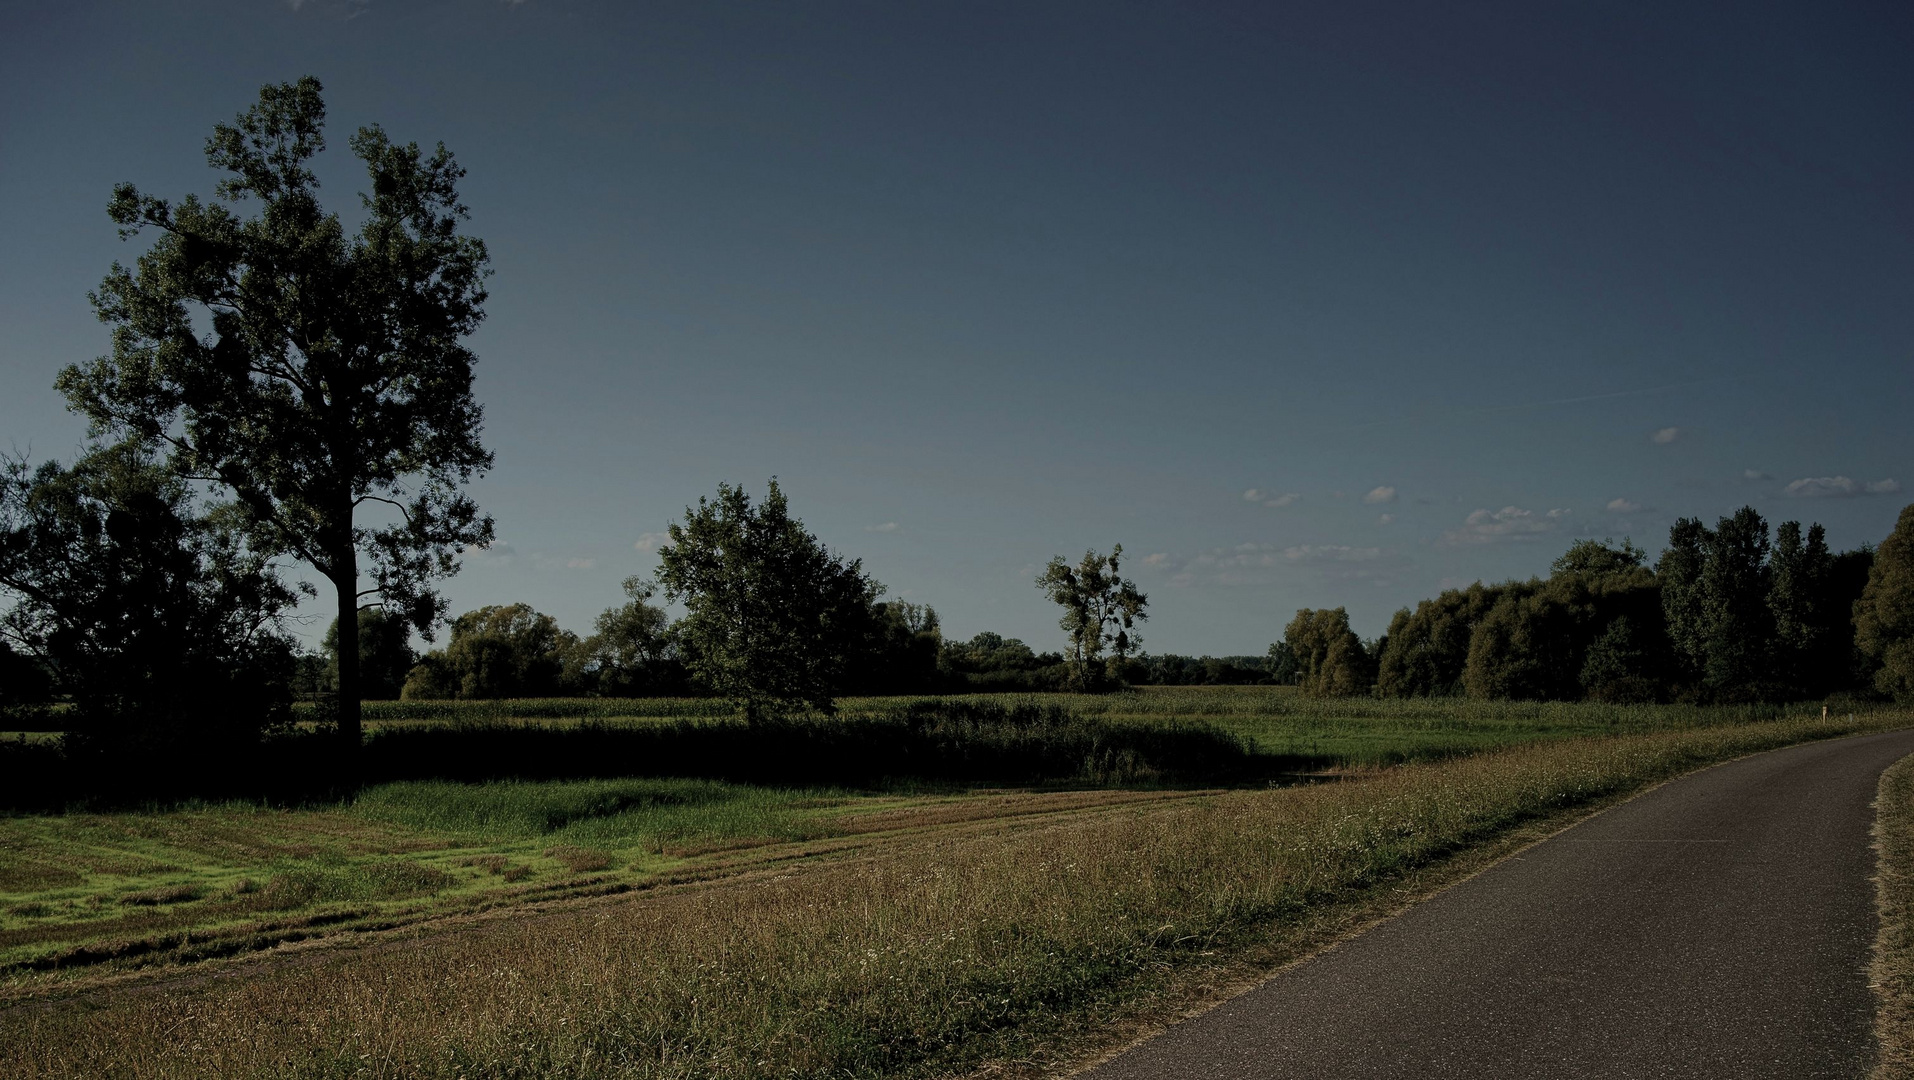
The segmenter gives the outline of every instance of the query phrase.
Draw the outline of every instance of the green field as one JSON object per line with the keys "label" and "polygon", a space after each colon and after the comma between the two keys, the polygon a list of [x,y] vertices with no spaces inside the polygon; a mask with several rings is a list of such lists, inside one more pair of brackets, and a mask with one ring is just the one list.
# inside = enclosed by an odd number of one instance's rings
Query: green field
{"label": "green field", "polygon": [[[864,789],[750,786],[689,777],[471,782],[412,780],[371,786],[349,801],[287,808],[241,803],[0,817],[0,973],[15,981],[237,953],[340,931],[378,929],[500,908],[756,872],[792,861],[848,857],[933,832],[1010,830],[1063,815],[1093,815],[1200,795],[1170,789],[1100,790],[1082,782],[1038,790],[919,784],[903,779]],[[1097,697],[1046,695],[1037,699],[1120,725],[1208,725],[1246,738],[1258,754],[1303,761],[1324,776],[1360,774],[1397,764],[1565,739],[1732,726],[1772,718],[1777,710],[1448,701],[1313,700],[1279,688],[1161,688]],[[368,704],[370,734],[511,727],[643,726],[684,721],[728,722],[721,705],[706,699],[584,700]],[[847,718],[901,708],[896,699],[850,699],[841,704]]]}

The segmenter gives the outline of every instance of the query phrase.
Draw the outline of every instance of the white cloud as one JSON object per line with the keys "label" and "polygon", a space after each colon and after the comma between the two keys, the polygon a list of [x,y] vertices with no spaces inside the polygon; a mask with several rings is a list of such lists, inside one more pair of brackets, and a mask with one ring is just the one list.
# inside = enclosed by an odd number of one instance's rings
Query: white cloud
{"label": "white cloud", "polygon": [[515,548],[510,544],[501,540],[494,540],[491,544],[481,547],[467,545],[461,549],[462,556],[467,560],[474,563],[501,562],[513,558],[516,554]]}
{"label": "white cloud", "polygon": [[1281,556],[1288,562],[1306,564],[1363,562],[1373,562],[1382,556],[1380,548],[1370,547],[1360,548],[1347,545],[1299,545],[1282,549]]}
{"label": "white cloud", "polygon": [[1378,524],[1385,525],[1391,524],[1395,519],[1393,514],[1388,513],[1384,513],[1378,516]]}
{"label": "white cloud", "polygon": [[1762,481],[1772,481],[1774,478],[1769,474],[1763,471],[1755,469],[1743,469],[1742,478],[1747,481],[1755,482]]}
{"label": "white cloud", "polygon": [[1246,543],[1227,548],[1216,548],[1186,559],[1159,553],[1143,560],[1149,565],[1172,572],[1166,581],[1170,586],[1213,585],[1232,587],[1267,586],[1294,580],[1293,575],[1306,571],[1331,581],[1382,579],[1412,564],[1408,558],[1381,548],[1331,544],[1307,544],[1282,547],[1266,544]]}
{"label": "white cloud", "polygon": [[589,570],[595,568],[596,564],[595,558],[584,557],[586,558],[575,557],[567,559],[565,566],[569,569]]}
{"label": "white cloud", "polygon": [[1143,561],[1147,566],[1160,567],[1166,565],[1170,562],[1170,555],[1165,552],[1156,552],[1145,557]]}
{"label": "white cloud", "polygon": [[1397,500],[1397,490],[1394,486],[1383,485],[1373,489],[1363,496],[1363,502],[1372,505],[1392,503]]}
{"label": "white cloud", "polygon": [[1863,483],[1844,476],[1831,476],[1802,478],[1789,483],[1783,493],[1792,497],[1849,497],[1876,494],[1891,494],[1900,491],[1899,482],[1891,478]]}
{"label": "white cloud", "polygon": [[1510,541],[1518,542],[1532,540],[1556,531],[1571,512],[1568,508],[1551,509],[1541,514],[1511,505],[1496,511],[1477,509],[1468,515],[1462,527],[1444,534],[1443,542],[1453,545],[1483,544]]}
{"label": "white cloud", "polygon": [[1300,496],[1296,493],[1278,493],[1263,489],[1252,488],[1245,491],[1243,497],[1245,501],[1277,508],[1289,506],[1298,500]]}
{"label": "white cloud", "polygon": [[1609,513],[1630,514],[1638,512],[1642,509],[1642,505],[1622,497],[1617,497],[1607,503],[1605,508]]}
{"label": "white cloud", "polygon": [[898,531],[899,527],[898,523],[894,521],[890,521],[876,525],[866,526],[864,531],[876,533],[890,533]]}
{"label": "white cloud", "polygon": [[1678,440],[1684,432],[1678,427],[1671,426],[1655,431],[1650,437],[1651,442],[1662,445],[1670,444]]}
{"label": "white cloud", "polygon": [[671,545],[670,532],[643,532],[633,546],[635,550],[646,552],[656,551]]}

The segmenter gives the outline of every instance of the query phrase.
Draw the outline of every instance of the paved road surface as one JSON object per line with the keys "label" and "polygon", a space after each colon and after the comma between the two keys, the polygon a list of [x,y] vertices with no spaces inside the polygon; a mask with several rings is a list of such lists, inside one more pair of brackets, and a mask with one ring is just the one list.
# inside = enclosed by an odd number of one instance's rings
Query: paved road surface
{"label": "paved road surface", "polygon": [[1683,778],[1599,815],[1219,1007],[1131,1050],[1087,1075],[1097,1080],[1142,1078],[1679,1077],[1857,1077],[1871,1065],[1873,1005],[1866,972],[1875,931],[1871,806],[1880,772],[1914,748],[1914,731],[1801,746],[1756,756]]}

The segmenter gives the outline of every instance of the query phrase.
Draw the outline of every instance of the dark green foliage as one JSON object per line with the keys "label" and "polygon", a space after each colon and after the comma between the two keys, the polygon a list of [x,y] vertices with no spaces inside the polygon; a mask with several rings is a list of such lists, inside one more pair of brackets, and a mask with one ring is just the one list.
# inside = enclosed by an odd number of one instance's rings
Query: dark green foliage
{"label": "dark green foliage", "polygon": [[[442,146],[432,153],[392,142],[377,125],[360,129],[349,143],[369,175],[357,232],[349,237],[338,215],[322,211],[310,162],[325,146],[321,85],[308,78],[262,89],[258,103],[230,125],[217,125],[205,148],[209,164],[227,174],[211,203],[189,195],[175,205],[120,184],[108,208],[124,239],[149,229],[159,235],[130,270],[116,263],[92,299],[100,318],[113,326],[113,355],[63,371],[57,386],[98,430],[163,448],[179,475],[210,478],[232,494],[253,550],[300,558],[329,580],[337,595],[340,652],[358,656],[356,611],[369,593],[426,633],[443,612],[430,580],[456,572],[460,549],[489,542],[493,526],[460,489],[493,460],[479,443],[480,409],[471,394],[473,355],[461,342],[482,321],[487,255],[483,243],[458,231],[466,212],[455,189],[464,172]],[[349,747],[360,739],[356,668],[342,668],[340,729]],[[258,212],[249,218],[235,211],[250,201]]]}
{"label": "dark green foliage", "polygon": [[1284,763],[1258,760],[1243,739],[1200,723],[1116,723],[1049,705],[927,699],[879,712],[835,717],[785,715],[774,723],[745,724],[690,721],[634,727],[590,725],[562,729],[521,726],[386,729],[375,733],[367,748],[368,773],[376,779],[435,778],[465,780],[641,775],[702,777],[752,783],[869,785],[901,780],[1016,783],[1225,783],[1251,779]]}
{"label": "dark green foliage", "polygon": [[[1134,624],[1146,618],[1147,597],[1138,591],[1133,581],[1120,577],[1121,544],[1117,544],[1107,557],[1089,549],[1074,568],[1060,556],[1054,557],[1035,581],[1046,597],[1064,609],[1059,624],[1069,637],[1070,687],[1095,692],[1120,685],[1120,672],[1126,658],[1142,644]],[[1107,664],[1102,657],[1106,649],[1113,655]]]}
{"label": "dark green foliage", "polygon": [[935,693],[945,684],[939,667],[943,644],[938,616],[930,606],[902,601],[873,603],[869,625],[869,637],[861,653],[850,664],[844,688],[847,693],[866,695],[893,695]]}
{"label": "dark green foliage", "polygon": [[1642,701],[1658,698],[1662,681],[1661,594],[1654,574],[1641,565],[1642,553],[1626,541],[1619,548],[1592,540],[1578,542],[1554,564],[1551,578],[1496,587],[1494,605],[1481,617],[1471,637],[1462,683],[1470,696],[1485,699],[1563,700],[1590,696],[1601,700]]}
{"label": "dark green foliage", "polygon": [[560,629],[553,619],[522,603],[500,606],[488,606],[463,614],[453,621],[450,640],[445,649],[425,655],[406,679],[402,696],[408,699],[493,699],[517,697],[548,697],[560,693],[566,655],[579,645],[574,635]]}
{"label": "dark green foliage", "polygon": [[1132,658],[1125,663],[1121,673],[1123,680],[1133,685],[1192,686],[1267,685],[1278,683],[1270,671],[1268,658],[1254,656],[1196,657],[1173,654],[1155,654]]}
{"label": "dark green foliage", "polygon": [[1285,630],[1284,643],[1296,659],[1299,685],[1305,693],[1320,697],[1343,697],[1369,694],[1374,684],[1374,664],[1360,638],[1352,631],[1345,608],[1330,609],[1300,609]]}
{"label": "dark green foliage", "polygon": [[1773,683],[1771,640],[1774,630],[1774,617],[1768,601],[1771,580],[1768,559],[1770,543],[1766,521],[1749,506],[1722,520],[1703,539],[1705,558],[1702,579],[1704,621],[1702,682],[1717,701],[1747,695],[1759,700]]}
{"label": "dark green foliage", "polygon": [[209,762],[288,717],[293,653],[278,620],[294,599],[263,555],[247,547],[226,510],[200,513],[187,486],[157,467],[132,444],[97,449],[68,469],[51,462],[31,471],[25,461],[9,461],[0,480],[0,587],[14,602],[0,617],[0,631],[20,679],[38,681],[19,664],[25,659],[45,682],[35,689],[66,700],[60,722],[75,750],[137,762],[142,756],[195,754]]}
{"label": "dark green foliage", "polygon": [[953,691],[986,692],[1029,692],[1061,690],[1068,681],[1069,667],[1060,653],[1036,653],[1022,641],[986,631],[966,641],[944,641],[938,658],[939,670],[946,685]]}
{"label": "dark green foliage", "polygon": [[1721,701],[1817,697],[1853,684],[1855,667],[1851,610],[1872,556],[1866,549],[1834,555],[1827,547],[1823,527],[1814,523],[1804,533],[1799,522],[1782,522],[1771,544],[1766,523],[1754,509],[1746,507],[1709,529],[1694,519],[1680,519],[1671,531],[1670,545],[1657,565],[1675,683],[1703,699]]}
{"label": "dark green foliage", "polygon": [[1413,613],[1404,608],[1391,620],[1378,661],[1377,691],[1386,696],[1443,696],[1463,693],[1463,675],[1468,662],[1470,642],[1476,627],[1496,604],[1508,586],[1487,586],[1477,582],[1462,590],[1447,590],[1432,600],[1421,601]]}
{"label": "dark green foliage", "polygon": [[1665,647],[1665,638],[1659,632],[1659,622],[1623,613],[1615,616],[1589,645],[1584,657],[1578,680],[1585,696],[1590,700],[1620,703],[1643,703],[1655,701],[1663,694],[1663,681],[1656,675],[1663,668],[1656,651]]}
{"label": "dark green foliage", "polygon": [[671,544],[660,553],[659,582],[668,598],[685,604],[687,611],[678,636],[691,674],[713,692],[738,704],[754,721],[808,706],[829,713],[858,655],[871,639],[873,603],[882,589],[862,572],[860,560],[844,561],[789,515],[786,498],[773,478],[761,505],[754,506],[742,489],[721,483],[716,500],[701,499],[695,509],[687,508],[684,523],[670,526]]}
{"label": "dark green foliage", "polygon": [[1265,667],[1269,671],[1272,682],[1277,685],[1297,685],[1301,676],[1300,664],[1293,649],[1286,642],[1278,641],[1270,645],[1265,658]]}
{"label": "dark green foliage", "polygon": [[571,692],[621,697],[679,694],[689,690],[689,678],[679,652],[676,633],[663,609],[649,603],[655,593],[655,586],[641,578],[631,576],[622,583],[628,599],[624,605],[604,611],[596,619],[595,632],[566,654],[562,681]]}
{"label": "dark green foliage", "polygon": [[52,677],[46,667],[32,658],[16,652],[4,638],[0,636],[0,726],[12,730],[37,730],[52,696]]}
{"label": "dark green foliage", "polygon": [[1705,665],[1706,647],[1709,634],[1703,575],[1706,560],[1705,539],[1709,532],[1698,519],[1681,518],[1672,526],[1668,543],[1654,569],[1660,586],[1665,628],[1677,677],[1687,683],[1698,683]]}
{"label": "dark green foliage", "polygon": [[1601,576],[1620,573],[1643,566],[1647,554],[1625,537],[1620,547],[1614,546],[1612,540],[1604,541],[1585,539],[1573,542],[1567,551],[1551,563],[1551,577],[1582,576]]}
{"label": "dark green foliage", "polygon": [[[359,676],[362,697],[374,700],[397,700],[409,674],[419,659],[411,644],[411,626],[403,619],[380,608],[365,608],[358,612]],[[322,642],[327,657],[326,688],[334,691],[338,685],[338,627],[335,619]]]}
{"label": "dark green foliage", "polygon": [[1914,700],[1914,504],[1902,509],[1895,527],[1876,552],[1865,589],[1854,606],[1855,644],[1873,666],[1872,682],[1875,689],[1902,702]]}

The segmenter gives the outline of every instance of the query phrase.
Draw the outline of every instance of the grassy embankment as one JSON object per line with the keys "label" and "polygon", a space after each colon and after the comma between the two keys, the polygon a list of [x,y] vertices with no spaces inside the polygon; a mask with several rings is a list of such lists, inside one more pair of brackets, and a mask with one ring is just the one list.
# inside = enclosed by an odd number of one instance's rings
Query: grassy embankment
{"label": "grassy embankment", "polygon": [[1907,715],[1871,714],[1856,724],[1807,718],[1555,742],[1368,773],[1351,783],[1199,794],[1036,817],[1027,828],[939,828],[790,873],[748,875],[603,903],[562,906],[532,917],[474,920],[461,931],[258,959],[233,969],[247,978],[197,980],[156,993],[136,983],[59,1001],[17,1003],[0,1015],[0,1059],[18,1076],[454,1076],[929,1075],[1010,1059],[1041,1063],[1076,1053],[1113,1019],[1153,1014],[1315,943],[1341,923],[1469,864],[1466,855],[1698,765],[1809,738],[1904,725]]}

